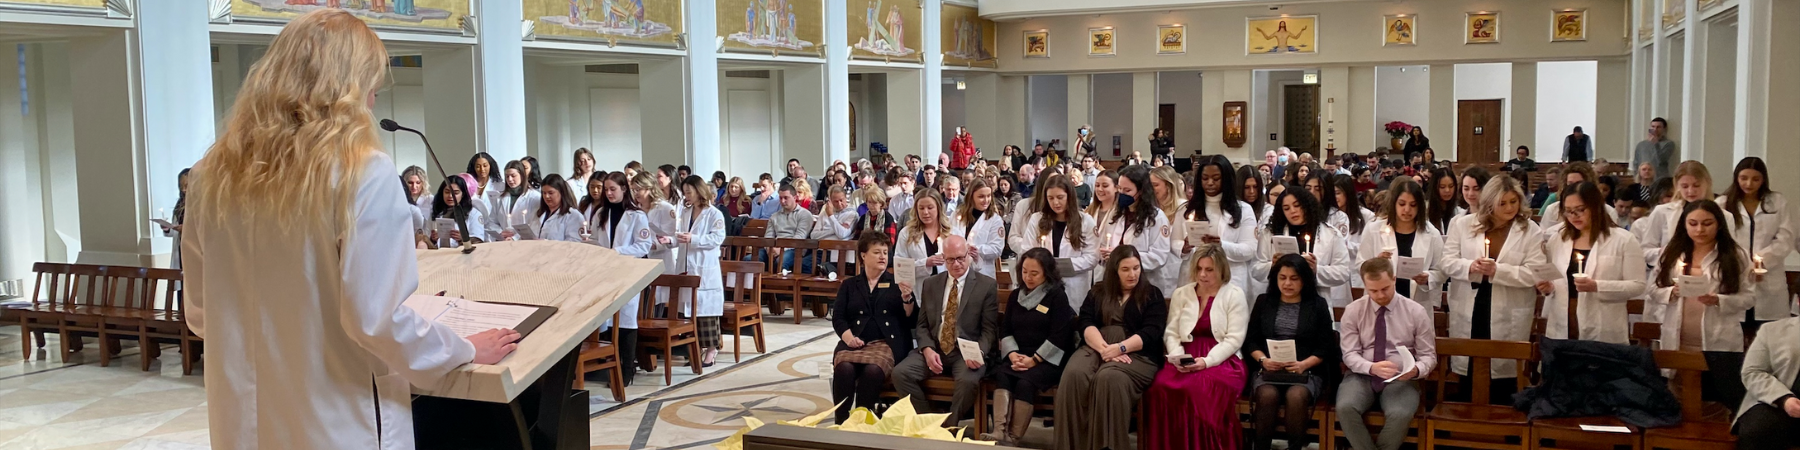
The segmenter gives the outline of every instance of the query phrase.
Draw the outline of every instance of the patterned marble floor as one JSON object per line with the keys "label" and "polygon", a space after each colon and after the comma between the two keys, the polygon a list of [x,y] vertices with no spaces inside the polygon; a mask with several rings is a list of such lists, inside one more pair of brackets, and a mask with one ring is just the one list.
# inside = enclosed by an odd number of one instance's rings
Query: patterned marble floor
{"label": "patterned marble floor", "polygon": [[[178,351],[169,345],[147,373],[139,370],[139,351],[129,343],[109,367],[99,367],[98,346],[90,344],[84,351],[65,360],[54,355],[59,342],[51,335],[46,351],[24,360],[17,326],[0,326],[0,450],[64,449],[209,449],[205,395],[200,374],[181,376]],[[797,326],[790,317],[769,317],[766,355],[757,353],[746,338],[744,360],[738,363],[727,350],[700,376],[683,367],[675,368],[673,385],[665,384],[661,373],[639,373],[623,404],[613,400],[602,381],[588,383],[596,394],[590,402],[592,443],[595,449],[649,449],[704,448],[734,432],[746,414],[774,421],[813,414],[830,406],[827,384],[818,379],[814,361],[828,361],[833,343],[829,321],[811,318]],[[728,350],[732,337],[725,337]]]}

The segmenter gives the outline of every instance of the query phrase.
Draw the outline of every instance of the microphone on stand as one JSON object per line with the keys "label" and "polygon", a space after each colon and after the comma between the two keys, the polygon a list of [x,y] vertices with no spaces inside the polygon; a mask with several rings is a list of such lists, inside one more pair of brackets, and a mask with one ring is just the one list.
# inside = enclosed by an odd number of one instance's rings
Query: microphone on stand
{"label": "microphone on stand", "polygon": [[[400,125],[392,119],[382,119],[379,124],[382,129],[389,132],[406,131],[417,135],[427,148],[428,153],[431,157],[442,178],[448,178],[447,174],[425,135],[420,131]],[[459,232],[463,237],[462,253],[467,254],[472,253],[475,249],[466,223],[467,215],[458,208],[451,208],[454,220],[457,224]],[[469,198],[473,194],[465,190],[464,196]]]}

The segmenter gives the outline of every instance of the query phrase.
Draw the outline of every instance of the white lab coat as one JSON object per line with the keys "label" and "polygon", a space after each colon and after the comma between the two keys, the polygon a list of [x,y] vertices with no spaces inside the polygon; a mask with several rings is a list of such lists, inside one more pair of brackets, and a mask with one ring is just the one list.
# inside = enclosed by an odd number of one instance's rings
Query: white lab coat
{"label": "white lab coat", "polygon": [[1178,201],[1171,210],[1160,210],[1170,225],[1169,235],[1167,240],[1169,249],[1169,263],[1163,270],[1153,273],[1161,279],[1152,280],[1153,284],[1160,286],[1170,286],[1164,293],[1166,297],[1174,294],[1172,290],[1190,282],[1186,275],[1188,259],[1192,252],[1185,249],[1186,236],[1183,212],[1187,209],[1185,201]]}
{"label": "white lab coat", "polygon": [[392,174],[396,171],[389,156],[377,152],[366,162],[347,211],[355,225],[340,235],[335,228],[309,239],[277,233],[277,219],[234,215],[216,222],[205,203],[191,202],[183,244],[187,324],[209,343],[204,372],[211,443],[217,448],[318,448],[413,449],[411,386],[434,387],[452,370],[473,359],[475,348],[446,327],[436,325],[401,304],[418,286],[417,255],[411,245],[410,208]]}
{"label": "white lab coat", "polygon": [[[592,244],[612,249],[621,255],[630,257],[645,258],[649,253],[654,241],[645,212],[637,210],[628,210],[623,214],[616,228],[608,229],[609,221],[600,214],[601,208],[593,208],[589,215]],[[637,321],[641,295],[633,295],[626,305],[620,309],[620,329],[638,329]],[[666,273],[674,267],[663,265],[660,273]]]}
{"label": "white lab coat", "polygon": [[[928,253],[925,244],[926,236],[920,227],[908,227],[901,230],[897,239],[892,258],[911,258],[914,262],[915,280],[909,281],[915,289],[923,287],[923,280],[933,274],[933,269],[940,273],[948,270],[945,265],[928,266],[926,262],[928,258],[943,251],[943,239],[955,233],[939,234],[936,253]],[[908,280],[897,280],[901,282],[909,282]]]}
{"label": "white lab coat", "polygon": [[[473,236],[482,237],[487,236],[485,225],[486,221],[481,210],[472,208],[466,217],[465,224],[468,230],[468,235]],[[439,247],[444,248],[457,247],[462,245],[462,241],[450,238],[449,233],[439,233],[437,241]],[[453,214],[446,212],[444,218],[450,218]],[[433,219],[428,222],[435,222],[436,217]]]}
{"label": "white lab coat", "polygon": [[[1203,197],[1206,202],[1206,215],[1215,228],[1214,232],[1220,237],[1220,244],[1224,251],[1230,267],[1231,284],[1238,286],[1240,290],[1249,288],[1250,275],[1258,249],[1256,234],[1262,223],[1247,203],[1239,201],[1236,206],[1239,210],[1239,219],[1236,227],[1231,226],[1232,217],[1221,208],[1221,198],[1213,197]],[[1178,276],[1182,284],[1191,283],[1185,263]],[[1174,245],[1184,245],[1186,238],[1186,227],[1184,223],[1176,228],[1180,233],[1182,240]],[[1239,296],[1247,302],[1249,295]]]}
{"label": "white lab coat", "polygon": [[531,189],[527,189],[516,199],[502,194],[495,198],[487,215],[487,228],[489,235],[488,241],[499,241],[503,232],[509,230],[513,230],[513,225],[531,222],[541,204],[541,195],[539,191]]}
{"label": "white lab coat", "polygon": [[570,242],[582,242],[581,235],[584,219],[583,215],[573,210],[563,213],[547,213],[542,217],[538,218],[537,231],[539,239]]}
{"label": "white lab coat", "polygon": [[[1357,269],[1351,266],[1353,262],[1349,257],[1347,247],[1342,236],[1332,227],[1321,224],[1317,229],[1317,235],[1313,237],[1313,247],[1311,252],[1316,260],[1317,289],[1319,294],[1325,297],[1331,305],[1335,307],[1347,304],[1354,299],[1344,299],[1332,298],[1332,289],[1338,286],[1348,286],[1351,278],[1356,277]],[[1272,276],[1271,271],[1274,253],[1272,234],[1266,228],[1259,231],[1259,250],[1251,272],[1252,277],[1263,280],[1262,286],[1266,289],[1270,286],[1268,279]],[[1299,239],[1298,243],[1302,250],[1306,250],[1307,245],[1305,239]],[[1246,297],[1263,294],[1257,293]]]}
{"label": "white lab coat", "polygon": [[720,248],[726,233],[724,217],[715,207],[703,206],[697,220],[693,216],[693,208],[684,208],[680,211],[679,224],[691,235],[691,242],[684,244],[677,242],[683,256],[676,272],[699,276],[702,280],[698,289],[696,317],[718,317],[723,315],[723,280],[719,262],[721,257]]}
{"label": "white lab coat", "polygon": [[1027,221],[1036,211],[1030,211],[1031,197],[1028,196],[1017,201],[1009,211],[1011,216],[1008,223],[1012,224],[1012,228],[1008,231],[1005,241],[1008,247],[1017,255],[1037,245],[1031,245],[1021,240],[1023,236],[1022,228]]}
{"label": "white lab coat", "polygon": [[[1622,228],[1613,227],[1607,236],[1593,241],[1582,272],[1596,282],[1597,292],[1581,293],[1576,304],[1580,339],[1628,345],[1630,336],[1630,326],[1628,322],[1627,301],[1641,296],[1646,286],[1646,267],[1640,264],[1642,248],[1635,235]],[[1574,250],[1574,241],[1564,239],[1560,236],[1567,223],[1560,223],[1545,231],[1547,258],[1558,277],[1551,281],[1556,291],[1547,298],[1543,314],[1547,318],[1545,336],[1557,339],[1567,339],[1569,284],[1567,273]]]}
{"label": "white lab coat", "polygon": [[[1084,213],[1077,212],[1082,220],[1082,236],[1085,246],[1081,248],[1074,247],[1070,237],[1066,233],[1057,250],[1052,252],[1053,256],[1069,257],[1074,273],[1060,273],[1064,290],[1072,307],[1079,310],[1092,286],[1092,271],[1103,262],[1099,259],[1100,237],[1096,235],[1097,224],[1093,218]],[[1039,224],[1044,218],[1043,213],[1033,213],[1022,222],[1015,225],[1013,229],[1023,234],[1012,241],[1012,246],[1017,254],[1021,255],[1030,249],[1040,247],[1048,241],[1047,235],[1039,235]]]}
{"label": "white lab coat", "polygon": [[[972,228],[967,228],[967,224],[961,223],[960,215],[951,217],[949,221],[953,232],[966,239],[970,247],[971,256],[975,257],[972,269],[991,278],[995,276],[997,261],[1005,250],[1006,242],[1006,232],[1004,218],[998,214],[979,214]],[[964,236],[965,228],[969,232]]]}
{"label": "white lab coat", "polygon": [[[1347,214],[1342,211],[1334,209],[1331,215],[1332,225],[1344,239],[1346,249],[1352,264],[1359,263],[1364,260],[1360,255],[1360,250],[1362,239],[1362,233],[1369,231],[1369,224],[1376,219],[1374,212],[1358,207],[1358,214],[1362,214],[1364,226],[1362,231],[1351,230]],[[1354,273],[1349,282],[1333,288],[1329,297],[1334,300],[1332,306],[1337,307],[1346,306],[1355,299],[1351,289],[1362,286],[1361,276]],[[1352,271],[1359,271],[1359,266],[1352,266]],[[1343,299],[1343,304],[1336,304],[1337,299]]]}
{"label": "white lab coat", "polygon": [[[1130,221],[1130,217],[1120,216],[1116,222],[1102,224],[1096,231],[1101,237],[1101,248],[1111,249],[1123,245],[1133,245],[1139,254],[1143,280],[1147,280],[1161,291],[1165,299],[1174,292],[1173,277],[1165,279],[1159,274],[1164,270],[1176,270],[1180,264],[1175,254],[1169,250],[1170,237],[1173,233],[1165,215],[1157,209],[1153,216],[1153,221],[1147,228],[1136,228],[1127,233],[1126,229]],[[1100,278],[1113,275],[1101,273]],[[1139,207],[1151,207],[1146,204]],[[1125,210],[1120,214],[1129,214]]]}
{"label": "white lab coat", "polygon": [[[1490,302],[1491,327],[1489,339],[1503,341],[1528,341],[1533,324],[1537,293],[1535,286],[1538,280],[1548,280],[1556,277],[1544,253],[1543,235],[1537,224],[1528,220],[1514,221],[1498,255]],[[1480,223],[1476,215],[1466,214],[1453,220],[1450,230],[1445,237],[1444,255],[1440,269],[1451,279],[1449,297],[1449,332],[1451,337],[1470,339],[1477,291],[1471,284],[1483,277],[1469,273],[1471,264],[1486,257],[1484,243],[1485,234],[1476,230]],[[1515,361],[1494,360],[1491,372],[1494,378],[1515,378]],[[1460,374],[1468,374],[1468,358],[1453,358],[1452,367]]]}
{"label": "white lab coat", "polygon": [[[1546,205],[1541,208],[1539,224],[1541,229],[1546,230],[1546,232],[1554,226],[1563,223],[1563,217],[1560,207],[1561,201]],[[1610,217],[1615,218],[1615,224],[1619,213],[1610,205],[1605,205],[1606,214]],[[1551,235],[1547,235],[1545,241],[1554,240],[1555,236]]]}
{"label": "white lab coat", "polygon": [[[1751,254],[1762,258],[1767,272],[1762,282],[1757,284],[1755,307],[1755,319],[1764,321],[1784,319],[1791,316],[1793,304],[1786,282],[1784,262],[1795,247],[1796,237],[1800,235],[1800,227],[1781,194],[1772,192],[1764,199],[1764,203],[1753,217],[1740,205],[1736,212],[1745,221],[1734,236],[1742,247],[1751,250]],[[1723,210],[1726,200],[1721,196],[1717,201]],[[1727,212],[1728,216],[1724,221],[1736,223]],[[1753,262],[1746,267],[1754,267]]]}
{"label": "white lab coat", "polygon": [[[1424,258],[1425,272],[1431,281],[1423,285],[1413,282],[1411,295],[1407,296],[1425,307],[1429,310],[1441,302],[1440,287],[1445,279],[1445,274],[1439,267],[1439,262],[1443,257],[1443,235],[1433,226],[1427,222],[1422,228],[1415,228],[1414,236],[1410,250],[1412,257]],[[1359,274],[1355,277],[1360,279],[1360,267],[1363,262],[1380,256],[1384,249],[1396,247],[1398,242],[1395,233],[1384,219],[1377,218],[1365,224],[1364,232],[1360,237],[1361,257],[1357,259],[1355,265]],[[1401,255],[1396,248],[1393,255]]]}
{"label": "white lab coat", "polygon": [[[645,212],[649,227],[654,237],[673,237],[679,230],[679,214],[676,207],[666,201],[658,201],[649,207]],[[660,259],[664,262],[665,273],[680,274],[677,251],[680,244],[674,243],[666,245],[653,239],[652,245],[647,257],[651,259]],[[665,305],[668,301],[667,288],[658,288],[658,292],[655,305]]]}
{"label": "white lab coat", "polygon": [[[1633,224],[1632,230],[1637,236],[1644,249],[1645,265],[1650,266],[1658,265],[1662,251],[1679,227],[1681,213],[1685,206],[1685,202],[1675,201],[1655,206],[1649,215]],[[1722,225],[1726,227],[1732,236],[1741,239],[1742,235],[1728,215],[1719,219]],[[1747,262],[1745,268],[1752,267]]]}
{"label": "white lab coat", "polygon": [[467,193],[471,198],[474,208],[481,211],[484,217],[492,214],[492,205],[496,204],[500,198],[500,194],[504,189],[504,185],[502,181],[498,179],[483,180],[477,179],[476,183],[484,183],[483,187],[477,192],[473,192]]}
{"label": "white lab coat", "polygon": [[[1719,305],[1705,307],[1702,319],[1702,351],[1725,352],[1744,352],[1743,331],[1740,325],[1746,313],[1756,302],[1751,270],[1744,270],[1740,274],[1740,290],[1735,294],[1719,294]],[[1680,302],[1688,300],[1672,297],[1673,288],[1657,286],[1646,305],[1655,304],[1660,309],[1661,329],[1660,348],[1666,350],[1679,350],[1683,310]],[[1723,249],[1717,249],[1690,267],[1689,271],[1706,277],[1714,282],[1715,292],[1719,289],[1722,277],[1715,269],[1716,258]],[[1746,269],[1750,267],[1750,258],[1746,252],[1739,250]],[[1701,293],[1682,292],[1684,297],[1695,297]],[[1658,276],[1661,269],[1657,268],[1653,276]],[[1676,281],[1673,274],[1670,282]]]}
{"label": "white lab coat", "polygon": [[[1258,296],[1266,292],[1267,286],[1266,277],[1255,276],[1254,267],[1257,256],[1253,253],[1252,258],[1246,266],[1247,284],[1243,285],[1248,289],[1246,293],[1247,301],[1253,301]],[[1275,205],[1265,205],[1261,213],[1257,214],[1256,221],[1256,227],[1252,230],[1254,234],[1253,241],[1259,247],[1261,242],[1261,235],[1265,233],[1271,216],[1275,209]],[[1260,248],[1254,248],[1252,252],[1260,252]]]}
{"label": "white lab coat", "polygon": [[414,232],[423,234],[429,231],[427,227],[435,196],[427,194],[415,199],[413,211],[413,218]]}

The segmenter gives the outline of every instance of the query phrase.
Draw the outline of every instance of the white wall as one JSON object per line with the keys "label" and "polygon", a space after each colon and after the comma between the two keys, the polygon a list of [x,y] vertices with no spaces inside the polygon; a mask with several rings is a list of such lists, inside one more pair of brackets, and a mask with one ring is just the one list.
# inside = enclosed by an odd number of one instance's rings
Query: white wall
{"label": "white wall", "polygon": [[[1562,142],[1575,126],[1581,126],[1585,134],[1592,134],[1596,127],[1597,107],[1598,63],[1594,61],[1570,61],[1566,62],[1538,62],[1538,71],[1535,143],[1531,144],[1535,159],[1542,161],[1560,161],[1562,156]],[[1608,82],[1623,82],[1617,79]]]}
{"label": "white wall", "polygon": [[1025,151],[1030,151],[1034,142],[1041,141],[1047,143],[1051,140],[1061,138],[1071,131],[1066,129],[1069,115],[1068,106],[1068,77],[1061,75],[1040,75],[1029,77],[1026,115],[1029,119],[1028,126],[1028,141],[1019,144]]}
{"label": "white wall", "polygon": [[1158,77],[1158,104],[1175,104],[1175,117],[1172,132],[1175,138],[1176,155],[1185,155],[1201,147],[1206,134],[1202,117],[1205,106],[1202,97],[1202,75],[1197,72],[1159,72]]}
{"label": "white wall", "polygon": [[[1512,72],[1511,63],[1488,63],[1484,64],[1455,64],[1454,98],[1459,101],[1466,100],[1501,99],[1503,103],[1501,136],[1510,136],[1512,102],[1511,98],[1512,84]],[[1503,139],[1501,155],[1505,159],[1510,159],[1511,152],[1519,143],[1514,143],[1509,139]],[[1427,129],[1429,136],[1456,136],[1458,126],[1441,130]],[[1460,159],[1455,150],[1435,149],[1439,159]],[[1456,119],[1454,116],[1447,119],[1454,125]]]}
{"label": "white wall", "polygon": [[[964,90],[957,90],[954,83],[948,83],[943,86],[941,98],[941,134],[937,137],[943,144],[944,151],[949,151],[949,143],[955,135],[956,127],[968,125],[965,102],[966,96]],[[972,134],[998,133],[998,130],[979,130],[971,129]],[[997,149],[993,149],[995,156],[999,154]],[[949,76],[944,80],[951,80]]]}
{"label": "white wall", "polygon": [[[1285,141],[1285,90],[1283,86],[1303,84],[1304,71],[1296,70],[1258,70],[1253,73],[1253,90],[1250,103],[1252,125],[1249,127],[1246,146],[1250,149],[1250,155],[1259,155],[1268,150],[1273,150],[1282,146]],[[1270,140],[1268,135],[1272,133],[1276,135],[1276,139]],[[1324,130],[1320,130],[1322,148]]]}
{"label": "white wall", "polygon": [[[1133,115],[1132,106],[1133,75],[1128,73],[1092,75],[1091,94],[1092,124],[1096,147],[1102,155],[1111,155],[1112,143],[1115,135],[1121,140],[1121,156],[1128,156],[1133,150],[1143,148],[1148,142],[1138,143],[1141,139],[1131,131]],[[1066,142],[1061,148],[1073,149],[1073,142]],[[1150,152],[1139,150],[1146,158]]]}
{"label": "white wall", "polygon": [[[1375,131],[1378,145],[1382,147],[1388,146],[1389,138],[1381,127],[1392,121],[1399,121],[1422,127],[1429,136],[1433,135],[1433,128],[1430,123],[1429,103],[1430,85],[1429,66],[1381,66],[1376,68],[1376,103]],[[1454,131],[1446,124],[1446,130],[1439,132]]]}

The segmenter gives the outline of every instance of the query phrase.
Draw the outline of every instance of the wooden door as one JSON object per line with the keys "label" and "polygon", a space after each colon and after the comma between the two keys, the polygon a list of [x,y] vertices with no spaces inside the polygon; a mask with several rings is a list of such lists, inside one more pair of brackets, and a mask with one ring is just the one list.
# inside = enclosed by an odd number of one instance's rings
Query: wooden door
{"label": "wooden door", "polygon": [[1165,131],[1172,140],[1174,138],[1175,114],[1175,109],[1176,105],[1172,104],[1160,104],[1158,114],[1158,123],[1157,128]]}
{"label": "wooden door", "polygon": [[1318,155],[1319,145],[1319,85],[1286,85],[1284,89],[1284,145],[1292,150]]}
{"label": "wooden door", "polygon": [[[1503,162],[1502,139],[1501,132],[1504,110],[1503,99],[1463,100],[1458,101],[1457,131],[1458,135],[1456,160],[1464,162]],[[1448,155],[1443,155],[1440,150],[1438,159],[1449,159]]]}

